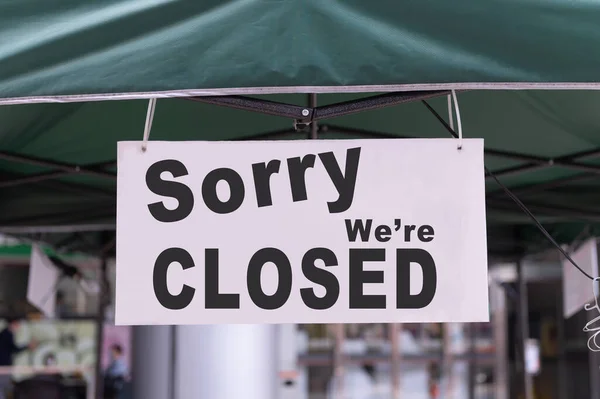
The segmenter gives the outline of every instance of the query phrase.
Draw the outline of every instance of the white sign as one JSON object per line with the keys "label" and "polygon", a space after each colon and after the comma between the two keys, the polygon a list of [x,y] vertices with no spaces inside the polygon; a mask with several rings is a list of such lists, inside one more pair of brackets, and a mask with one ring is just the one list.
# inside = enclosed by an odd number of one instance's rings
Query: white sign
{"label": "white sign", "polygon": [[460,151],[454,139],[385,139],[377,140],[339,140],[235,142],[150,142],[144,153],[139,142],[120,142],[118,146],[116,325],[254,323],[486,322],[489,318],[483,153],[483,139],[465,139]]}
{"label": "white sign", "polygon": [[59,270],[46,255],[37,245],[32,245],[32,250],[30,260],[30,264],[28,280],[27,299],[31,304],[35,306],[47,317],[52,318],[55,316],[56,295],[56,289],[60,275]]}
{"label": "white sign", "polygon": [[[593,291],[591,285],[591,281],[571,264],[567,259],[562,260],[563,280],[563,313],[565,318],[569,318],[583,308],[584,304],[592,302],[594,299]],[[597,238],[590,238],[573,253],[569,256],[576,262],[578,266],[592,276],[598,276],[598,263]]]}

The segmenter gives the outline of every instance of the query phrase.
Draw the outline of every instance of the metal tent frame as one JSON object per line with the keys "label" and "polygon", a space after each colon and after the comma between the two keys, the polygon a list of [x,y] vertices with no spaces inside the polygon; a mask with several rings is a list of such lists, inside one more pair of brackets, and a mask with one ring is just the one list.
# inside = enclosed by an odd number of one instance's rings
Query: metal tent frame
{"label": "metal tent frame", "polygon": [[[306,138],[311,139],[338,134],[359,138],[413,138],[384,132],[343,127],[332,124],[320,124],[319,122],[351,114],[413,102],[421,102],[433,116],[454,138],[458,136],[441,115],[426,100],[449,95],[449,89],[436,91],[392,92],[324,106],[317,106],[317,94],[308,94],[307,106],[302,106],[243,96],[224,96],[190,97],[185,100],[211,104],[219,106],[287,118],[292,120],[292,126],[288,129],[264,132],[242,140],[255,140],[281,138],[299,132],[307,134]],[[56,188],[80,191],[105,197],[114,197],[116,193],[115,189],[100,188],[78,183],[57,182],[56,179],[76,175],[84,175],[99,179],[116,181],[116,160],[80,165],[66,163],[4,151],[0,151],[0,159],[11,162],[31,165],[44,168],[49,170],[40,173],[22,174],[12,173],[0,181],[0,189],[35,183],[45,182]],[[485,148],[485,155],[511,160],[520,161],[519,165],[493,171],[496,178],[527,173],[549,168],[560,168],[582,172],[577,174],[548,181],[540,184],[519,186],[510,189],[519,194],[532,194],[559,187],[575,182],[600,178],[600,167],[583,161],[600,157],[600,148],[551,158],[490,148]],[[588,210],[541,203],[528,203],[529,208],[541,216],[563,216],[586,222],[600,222],[600,213]],[[76,232],[113,230],[115,225],[76,225],[31,228],[25,227],[0,227],[0,231],[9,234],[25,234],[37,232]],[[489,208],[504,211],[515,211],[509,199],[503,197],[502,190],[488,192],[487,201]],[[491,179],[489,173],[485,179]]]}
{"label": "metal tent frame", "polygon": [[[335,134],[340,134],[354,138],[414,138],[383,132],[344,127],[333,124],[321,124],[320,122],[338,117],[380,108],[415,102],[420,102],[451,136],[457,138],[457,134],[450,125],[426,100],[449,95],[451,91],[446,90],[421,92],[392,92],[324,106],[317,106],[317,94],[308,94],[307,106],[288,104],[251,97],[235,96],[190,97],[185,100],[286,118],[292,120],[292,126],[288,129],[264,132],[242,140],[255,140],[281,138],[299,133],[306,134],[306,139],[316,139]],[[64,163],[46,159],[1,151],[0,160],[40,167],[48,171],[26,174],[12,174],[0,181],[0,188],[5,188],[43,182],[58,189],[75,190],[108,198],[116,198],[116,189],[100,188],[78,183],[58,182],[60,178],[76,175],[83,175],[111,182],[116,182],[116,160],[82,165]],[[537,193],[571,183],[600,177],[600,166],[584,162],[600,156],[600,149],[568,154],[555,158],[549,158],[491,148],[485,148],[484,155],[522,162],[518,165],[486,173],[486,180],[497,177],[528,173],[548,168],[560,168],[581,172],[574,175],[534,185],[519,186],[513,189],[516,193],[523,194]],[[53,245],[59,249],[68,247],[71,242],[82,238],[85,232],[99,232],[97,242],[90,242],[89,249],[101,248],[95,252],[101,258],[99,307],[96,321],[98,342],[102,341],[105,312],[109,303],[106,259],[113,255],[115,241],[112,233],[116,226],[112,224],[100,225],[49,226],[45,227],[0,227],[0,232],[11,234],[30,236],[34,239],[43,241],[45,234],[63,233],[67,235]],[[528,207],[538,215],[564,216],[586,222],[600,222],[600,214],[589,210],[538,203],[528,203]],[[516,211],[511,199],[503,197],[503,189],[487,193],[487,207],[503,211]],[[101,368],[98,363],[96,371],[97,395],[101,394]],[[524,253],[513,253],[506,256],[521,258]],[[98,351],[98,362],[102,359]]]}

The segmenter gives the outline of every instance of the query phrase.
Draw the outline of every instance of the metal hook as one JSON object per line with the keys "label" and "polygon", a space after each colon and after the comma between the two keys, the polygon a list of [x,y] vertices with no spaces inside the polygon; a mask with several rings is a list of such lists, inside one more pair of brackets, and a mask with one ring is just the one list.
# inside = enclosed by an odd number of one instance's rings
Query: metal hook
{"label": "metal hook", "polygon": [[[454,103],[454,107],[456,115],[457,126],[458,134],[458,150],[461,150],[463,142],[462,127],[459,107],[455,90],[451,90],[451,96]],[[452,126],[453,124],[452,115],[450,107],[450,100],[449,103],[449,114],[451,127],[454,127]]]}

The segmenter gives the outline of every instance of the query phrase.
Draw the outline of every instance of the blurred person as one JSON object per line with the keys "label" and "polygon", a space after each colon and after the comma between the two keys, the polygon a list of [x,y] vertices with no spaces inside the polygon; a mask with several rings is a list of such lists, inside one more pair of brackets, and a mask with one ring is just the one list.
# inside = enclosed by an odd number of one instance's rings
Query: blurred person
{"label": "blurred person", "polygon": [[111,361],[105,372],[104,381],[104,390],[103,390],[105,399],[118,399],[121,397],[128,374],[128,369],[124,359],[123,350],[120,344],[115,344],[111,346]]}
{"label": "blurred person", "polygon": [[[20,325],[20,320],[17,318],[7,318],[7,325],[0,333],[0,367],[9,367],[13,365],[13,356],[27,349],[33,350],[38,345],[33,339],[28,345],[18,346],[15,342],[14,336]],[[11,373],[0,373],[0,399],[5,399],[6,391],[11,384]]]}

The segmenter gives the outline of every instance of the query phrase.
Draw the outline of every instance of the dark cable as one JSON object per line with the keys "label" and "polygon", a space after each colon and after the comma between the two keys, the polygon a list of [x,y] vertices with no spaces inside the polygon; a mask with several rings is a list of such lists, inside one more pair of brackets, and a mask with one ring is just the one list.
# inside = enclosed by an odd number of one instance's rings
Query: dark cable
{"label": "dark cable", "polygon": [[[591,280],[595,279],[580,267],[576,263],[568,254],[553,238],[527,207],[503,184],[499,180],[486,166],[485,168],[486,173],[489,174],[502,189],[519,207],[525,214],[529,216],[536,226],[547,239],[564,255],[567,260],[584,275]],[[422,102],[426,107],[436,118],[453,137],[458,138],[458,136],[454,130],[435,109],[429,105],[426,100],[422,100]]]}
{"label": "dark cable", "polygon": [[525,205],[502,183],[499,180],[486,166],[485,168],[486,173],[494,179],[494,180],[502,189],[519,207],[525,214],[527,214],[544,236],[564,255],[566,259],[584,275],[591,280],[595,279],[580,267],[576,263],[568,254],[554,239],[547,231],[539,221]]}

